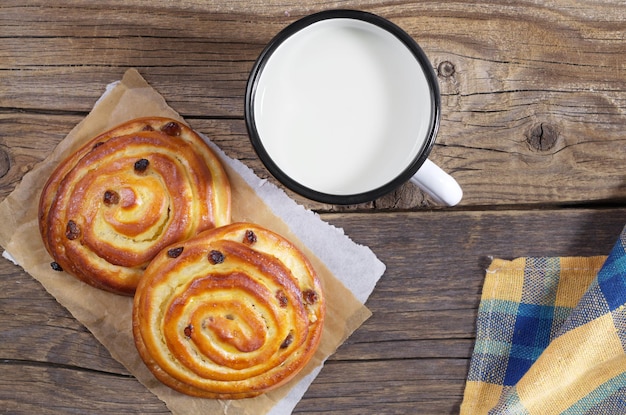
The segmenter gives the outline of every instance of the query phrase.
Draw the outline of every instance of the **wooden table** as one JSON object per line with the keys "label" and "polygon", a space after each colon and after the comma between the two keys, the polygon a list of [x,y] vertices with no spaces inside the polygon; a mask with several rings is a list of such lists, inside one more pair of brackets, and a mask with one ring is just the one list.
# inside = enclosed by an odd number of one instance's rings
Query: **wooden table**
{"label": "wooden table", "polygon": [[[456,208],[438,208],[410,183],[372,203],[355,206],[326,206],[289,194],[333,225],[343,228],[354,241],[369,246],[388,267],[367,304],[374,314],[329,360],[294,412],[299,413],[383,414],[448,414],[458,412],[473,345],[476,314],[484,273],[491,257],[586,255],[607,254],[626,222],[626,4],[622,1],[495,1],[490,3],[451,1],[350,1],[342,2],[270,0],[174,1],[105,0],[96,2],[3,0],[0,9],[0,200],[4,199],[27,173],[85,116],[108,83],[120,79],[127,68],[134,67],[197,129],[211,137],[228,155],[249,165],[259,176],[271,179],[249,144],[243,117],[243,97],[247,76],[258,53],[278,31],[301,16],[331,7],[355,8],[380,14],[401,26],[422,45],[437,72],[442,94],[442,119],[438,141],[430,157],[460,181],[466,196]],[[111,357],[106,349],[29,275],[3,259],[0,263],[0,412],[21,414],[114,413],[168,413],[167,408]]]}

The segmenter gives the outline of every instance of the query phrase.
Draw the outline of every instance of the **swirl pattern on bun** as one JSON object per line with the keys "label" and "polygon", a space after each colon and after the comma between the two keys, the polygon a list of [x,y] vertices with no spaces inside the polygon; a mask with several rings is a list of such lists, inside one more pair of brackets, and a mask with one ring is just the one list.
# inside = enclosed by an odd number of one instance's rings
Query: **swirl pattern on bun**
{"label": "swirl pattern on bun", "polygon": [[39,206],[39,227],[45,247],[54,260],[53,268],[66,271],[93,286],[119,294],[133,295],[144,270],[155,255],[168,245],[187,239],[202,231],[230,223],[230,184],[220,161],[200,136],[183,123],[168,118],[152,117],[132,120],[92,139],[59,164],[43,188]]}
{"label": "swirl pattern on bun", "polygon": [[173,245],[159,254],[148,267],[135,295],[133,311],[133,333],[138,351],[147,366],[161,382],[182,393],[206,398],[235,399],[253,397],[282,385],[294,377],[310,360],[319,344],[325,315],[325,302],[320,282],[309,260],[287,239],[258,225],[247,223],[236,223],[204,232],[180,244]]}

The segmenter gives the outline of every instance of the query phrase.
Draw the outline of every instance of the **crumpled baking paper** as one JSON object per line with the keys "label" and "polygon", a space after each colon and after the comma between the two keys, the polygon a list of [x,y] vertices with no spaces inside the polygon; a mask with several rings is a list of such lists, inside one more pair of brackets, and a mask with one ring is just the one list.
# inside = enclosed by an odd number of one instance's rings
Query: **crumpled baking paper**
{"label": "crumpled baking paper", "polygon": [[174,414],[280,415],[290,414],[322,368],[324,362],[371,314],[364,304],[386,268],[369,248],[354,243],[342,231],[321,220],[318,215],[298,205],[276,186],[256,176],[247,166],[229,157],[205,136],[209,143],[222,160],[231,182],[233,201],[232,221],[250,221],[266,227],[288,238],[308,256],[319,274],[324,287],[327,303],[327,316],[320,346],[311,362],[294,380],[280,388],[255,398],[229,401],[194,398],[178,393],[160,383],[143,364],[135,348],[132,336],[132,299],[95,289],[66,274],[53,271],[50,266],[51,259],[44,247],[38,230],[37,213],[40,192],[52,171],[60,162],[83,143],[96,135],[132,118],[147,116],[166,116],[185,122],[166,102],[164,98],[147,83],[135,69],[129,69],[121,80],[109,85],[88,116],[76,126],[45,160],[24,176],[23,180],[0,205],[0,245],[5,248],[4,256],[20,266],[36,279],[92,333],[136,378],[163,401]]}

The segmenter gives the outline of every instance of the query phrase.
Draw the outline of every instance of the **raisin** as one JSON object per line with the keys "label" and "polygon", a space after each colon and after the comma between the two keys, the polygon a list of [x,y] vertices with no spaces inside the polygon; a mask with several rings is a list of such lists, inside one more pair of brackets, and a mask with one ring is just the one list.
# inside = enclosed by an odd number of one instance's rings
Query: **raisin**
{"label": "raisin", "polygon": [[181,133],[181,128],[179,124],[175,122],[168,122],[168,123],[161,127],[161,131],[162,131],[168,135],[173,136],[179,136]]}
{"label": "raisin", "polygon": [[288,304],[288,299],[284,292],[282,290],[278,290],[275,296],[279,302],[280,307],[282,308],[286,308]]}
{"label": "raisin", "polygon": [[282,343],[281,342],[280,348],[283,349],[287,348],[293,341],[293,334],[290,332]]}
{"label": "raisin", "polygon": [[172,258],[176,258],[181,255],[184,249],[184,247],[176,247],[178,248],[173,248],[168,250],[167,253],[168,257]]}
{"label": "raisin", "polygon": [[211,264],[219,264],[224,262],[225,258],[224,254],[219,251],[215,250],[211,250],[208,255],[208,259]]}
{"label": "raisin", "polygon": [[96,142],[92,148],[92,150],[95,149],[100,146],[104,144],[104,142],[97,142],[97,144]]}
{"label": "raisin", "polygon": [[308,289],[303,292],[303,297],[306,303],[310,304],[311,305],[316,303],[318,299],[318,295],[315,291],[311,289]]}
{"label": "raisin", "polygon": [[65,232],[67,239],[71,240],[75,240],[76,239],[80,236],[81,232],[79,227],[73,220],[69,220],[66,227],[66,232]]}
{"label": "raisin", "polygon": [[135,172],[140,173],[141,173],[145,172],[149,164],[149,160],[143,158],[135,162],[134,167]]}
{"label": "raisin", "polygon": [[59,264],[56,262],[51,262],[50,264],[51,268],[55,271],[62,272],[63,270],[63,269],[60,264]]}
{"label": "raisin", "polygon": [[118,193],[114,191],[108,190],[104,193],[103,201],[105,205],[109,206],[118,204],[120,200],[120,197]]}
{"label": "raisin", "polygon": [[257,242],[257,237],[255,233],[251,230],[247,230],[245,233],[244,240],[243,242],[250,245],[255,244],[253,243]]}
{"label": "raisin", "polygon": [[190,338],[192,334],[193,330],[193,326],[190,324],[184,328],[184,335],[188,338]]}
{"label": "raisin", "polygon": [[148,124],[143,127],[142,131],[154,131],[154,128],[150,125]]}

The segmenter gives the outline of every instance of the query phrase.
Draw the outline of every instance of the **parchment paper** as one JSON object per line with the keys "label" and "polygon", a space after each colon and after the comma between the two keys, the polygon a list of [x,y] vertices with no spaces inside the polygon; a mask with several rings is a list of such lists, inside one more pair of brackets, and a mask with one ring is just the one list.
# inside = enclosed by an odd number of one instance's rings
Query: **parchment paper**
{"label": "parchment paper", "polygon": [[88,116],[74,128],[47,158],[26,175],[17,187],[0,205],[0,243],[5,249],[4,256],[21,266],[95,335],[116,360],[120,361],[138,380],[163,401],[174,414],[290,414],[321,368],[324,362],[350,334],[372,314],[363,304],[386,269],[369,248],[354,243],[340,230],[322,221],[318,216],[298,205],[277,187],[259,178],[242,163],[228,157],[206,137],[207,141],[221,158],[231,182],[233,202],[232,221],[250,221],[266,227],[288,238],[308,256],[322,279],[327,301],[327,314],[321,345],[309,365],[289,384],[256,398],[230,401],[193,398],[173,391],[156,380],[140,359],[133,342],[131,324],[132,299],[95,289],[66,274],[53,271],[50,266],[51,259],[45,250],[38,231],[37,214],[39,195],[44,184],[57,164],[90,138],[132,118],[147,116],[166,116],[185,122],[140,75],[135,69],[129,69],[122,80],[109,85]]}

